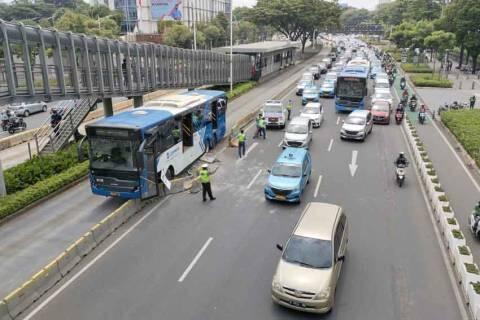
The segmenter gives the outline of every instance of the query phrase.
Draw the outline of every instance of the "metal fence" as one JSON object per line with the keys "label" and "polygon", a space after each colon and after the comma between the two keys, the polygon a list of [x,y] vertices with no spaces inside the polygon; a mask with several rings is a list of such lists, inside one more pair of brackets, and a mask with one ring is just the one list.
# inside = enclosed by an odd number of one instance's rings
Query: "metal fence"
{"label": "metal fence", "polygon": [[[131,43],[76,34],[43,29],[0,21],[0,104],[21,100],[42,100],[46,101],[79,98],[85,96],[109,97],[118,96],[140,96],[148,92],[164,88],[172,88],[193,87],[211,84],[227,84],[230,80],[230,55],[201,50],[190,50],[149,43]],[[248,55],[233,55],[233,83],[251,79],[252,61]]]}

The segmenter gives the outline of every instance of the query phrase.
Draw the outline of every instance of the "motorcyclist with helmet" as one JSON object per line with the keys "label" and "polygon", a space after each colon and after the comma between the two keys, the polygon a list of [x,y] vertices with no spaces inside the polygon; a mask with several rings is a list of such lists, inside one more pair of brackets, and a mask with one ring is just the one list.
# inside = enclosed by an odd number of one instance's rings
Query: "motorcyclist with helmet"
{"label": "motorcyclist with helmet", "polygon": [[408,166],[408,161],[406,157],[405,156],[404,152],[400,152],[395,162],[396,167],[402,166],[404,167]]}

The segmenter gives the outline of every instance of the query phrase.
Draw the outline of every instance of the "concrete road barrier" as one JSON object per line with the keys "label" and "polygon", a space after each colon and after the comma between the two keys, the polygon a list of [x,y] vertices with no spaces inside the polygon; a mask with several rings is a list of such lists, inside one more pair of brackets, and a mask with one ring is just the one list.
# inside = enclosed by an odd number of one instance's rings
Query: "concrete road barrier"
{"label": "concrete road barrier", "polygon": [[91,231],[88,231],[79,239],[74,243],[78,254],[81,257],[85,256],[89,253],[95,248],[97,244]]}
{"label": "concrete road barrier", "polygon": [[41,296],[42,295],[60,281],[62,277],[56,261],[52,261],[39,272],[32,277],[31,279],[35,285],[37,293]]}
{"label": "concrete road barrier", "polygon": [[95,225],[91,230],[92,233],[96,243],[99,244],[111,233],[111,229],[108,223],[99,223]]}
{"label": "concrete road barrier", "polygon": [[73,244],[68,248],[55,259],[57,263],[58,267],[59,270],[62,276],[64,277],[73,269],[75,265],[79,263],[81,259],[74,244]]}
{"label": "concrete road barrier", "polygon": [[15,318],[37,300],[40,296],[36,290],[34,282],[31,280],[29,280],[20,287],[15,290],[6,297],[4,298],[4,302],[6,303],[8,311],[11,317]]}
{"label": "concrete road barrier", "polygon": [[8,309],[6,304],[2,299],[0,302],[0,320],[11,320],[13,319],[8,312]]}

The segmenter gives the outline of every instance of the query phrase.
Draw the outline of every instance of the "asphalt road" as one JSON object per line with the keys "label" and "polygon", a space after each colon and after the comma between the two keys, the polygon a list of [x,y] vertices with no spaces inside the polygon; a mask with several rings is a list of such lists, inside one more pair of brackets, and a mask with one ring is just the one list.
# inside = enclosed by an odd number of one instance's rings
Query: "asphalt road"
{"label": "asphalt road", "polygon": [[[91,194],[89,182],[85,181],[61,194],[29,210],[20,216],[0,226],[0,291],[0,295],[4,296],[27,280],[95,224],[119,206],[122,201],[118,199],[109,199]],[[273,79],[263,83],[230,103],[228,109],[228,124],[229,130],[242,117],[248,114],[266,100],[276,95],[282,90],[292,85],[301,74],[304,65],[298,65],[287,70]],[[326,53],[328,49],[325,49],[322,54]]]}
{"label": "asphalt road", "polygon": [[[267,131],[267,140],[252,141],[252,130],[248,131],[248,156],[242,160],[236,159],[237,149],[228,149],[218,157],[221,165],[213,180],[213,191],[218,200],[203,203],[199,194],[184,193],[169,197],[162,203],[138,216],[113,237],[76,269],[72,278],[63,283],[48,297],[43,299],[27,312],[25,319],[49,320],[116,319],[222,320],[227,319],[383,319],[462,319],[426,206],[412,168],[407,171],[407,179],[403,188],[396,187],[392,162],[399,151],[407,148],[398,125],[376,126],[364,144],[339,140],[339,121],[331,100],[323,100],[326,112],[326,120],[320,129],[314,129],[314,139],[310,150],[313,160],[312,179],[299,206],[268,202],[264,199],[263,189],[267,176],[266,170],[271,166],[281,150],[278,146],[283,136],[283,131]],[[270,295],[271,279],[280,255],[274,244],[285,242],[306,204],[312,200],[339,204],[345,209],[350,225],[350,242],[336,297],[336,306],[331,314],[319,317],[288,310],[273,304]],[[353,178],[348,167],[354,150],[358,151],[358,170]],[[297,105],[295,113],[299,110],[299,98],[295,98]],[[197,262],[188,270],[193,260]]]}

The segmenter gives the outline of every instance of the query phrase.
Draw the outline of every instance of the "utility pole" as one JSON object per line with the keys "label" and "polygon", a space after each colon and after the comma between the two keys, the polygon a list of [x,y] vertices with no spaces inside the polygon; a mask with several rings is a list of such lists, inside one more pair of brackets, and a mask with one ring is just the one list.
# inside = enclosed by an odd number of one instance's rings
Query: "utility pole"
{"label": "utility pole", "polygon": [[230,91],[234,90],[233,89],[233,0],[231,0],[230,3]]}
{"label": "utility pole", "polygon": [[7,195],[5,183],[4,176],[4,174],[1,159],[0,161],[0,197],[5,197]]}
{"label": "utility pole", "polygon": [[192,11],[193,27],[194,45],[194,50],[197,50],[197,45],[196,28],[196,14],[194,6],[195,2],[195,0],[192,0],[192,4],[191,2],[192,7]]}

